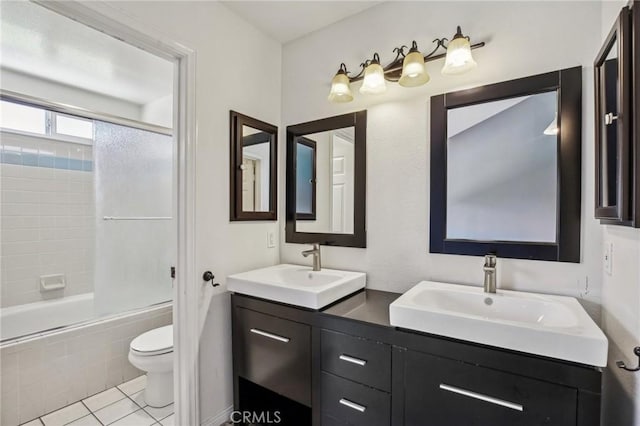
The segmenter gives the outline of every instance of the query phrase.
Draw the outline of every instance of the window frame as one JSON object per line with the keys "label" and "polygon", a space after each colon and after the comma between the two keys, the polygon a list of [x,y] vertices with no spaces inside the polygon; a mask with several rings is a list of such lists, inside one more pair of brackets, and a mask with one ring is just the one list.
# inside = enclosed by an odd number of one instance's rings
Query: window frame
{"label": "window frame", "polygon": [[94,142],[94,135],[90,138],[86,138],[58,133],[56,129],[56,122],[57,116],[64,116],[83,121],[91,122],[92,126],[92,134],[95,130],[94,119],[88,118],[66,113],[60,113],[46,108],[39,105],[2,98],[0,102],[22,105],[42,110],[45,114],[44,121],[44,125],[45,133],[39,133],[6,127],[0,127],[1,132],[39,138],[52,139],[57,141],[92,146]]}

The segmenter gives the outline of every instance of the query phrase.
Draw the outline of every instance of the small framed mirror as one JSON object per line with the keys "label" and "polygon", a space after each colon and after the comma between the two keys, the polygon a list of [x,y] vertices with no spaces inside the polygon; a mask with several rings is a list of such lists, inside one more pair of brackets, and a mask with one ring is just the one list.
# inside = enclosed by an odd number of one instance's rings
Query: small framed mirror
{"label": "small framed mirror", "polygon": [[286,182],[287,192],[286,241],[296,243],[318,243],[326,245],[353,247],[366,247],[365,213],[366,195],[366,110],[354,113],[347,114],[295,125],[287,127],[287,161]]}
{"label": "small framed mirror", "polygon": [[626,224],[630,221],[633,211],[630,194],[632,190],[631,165],[629,158],[631,151],[630,123],[632,82],[631,77],[631,45],[630,10],[625,6],[608,35],[594,63],[595,97],[596,172],[595,199],[595,217],[605,224]]}
{"label": "small framed mirror", "polygon": [[234,111],[230,111],[230,221],[277,220],[277,127]]}
{"label": "small framed mirror", "polygon": [[580,262],[581,141],[582,75],[581,66],[431,97],[431,170],[430,253],[478,255],[493,253],[500,257],[573,262]]}

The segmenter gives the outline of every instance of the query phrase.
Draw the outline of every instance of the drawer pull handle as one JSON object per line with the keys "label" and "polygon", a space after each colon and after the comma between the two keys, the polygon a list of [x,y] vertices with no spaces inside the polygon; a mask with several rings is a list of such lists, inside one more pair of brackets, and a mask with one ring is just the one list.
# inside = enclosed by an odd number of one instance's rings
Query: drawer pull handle
{"label": "drawer pull handle", "polygon": [[350,363],[356,364],[360,366],[365,366],[366,362],[368,361],[352,357],[343,354],[339,356],[339,359]]}
{"label": "drawer pull handle", "polygon": [[290,338],[285,337],[274,334],[261,330],[253,328],[249,330],[255,334],[256,334],[272,339],[282,342],[287,343],[290,341]]}
{"label": "drawer pull handle", "polygon": [[439,387],[440,389],[458,394],[487,402],[497,405],[512,409],[518,411],[523,411],[523,407],[522,405],[500,399],[478,393],[464,389],[452,386],[445,384],[440,384]]}
{"label": "drawer pull handle", "polygon": [[339,399],[339,403],[353,409],[358,411],[364,413],[366,409],[366,407],[356,403],[344,398]]}

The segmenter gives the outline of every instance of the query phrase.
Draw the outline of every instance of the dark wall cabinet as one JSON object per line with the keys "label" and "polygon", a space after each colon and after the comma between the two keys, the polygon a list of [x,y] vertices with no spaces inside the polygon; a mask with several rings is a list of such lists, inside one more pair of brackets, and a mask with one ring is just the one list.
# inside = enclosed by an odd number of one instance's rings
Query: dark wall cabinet
{"label": "dark wall cabinet", "polygon": [[418,333],[395,329],[391,326],[369,323],[234,294],[232,298],[233,312],[234,401],[236,410],[266,411],[282,419],[280,424],[324,426],[399,426],[403,425],[442,426],[460,425],[471,426],[596,426],[600,424],[601,369],[554,360]]}
{"label": "dark wall cabinet", "polygon": [[595,99],[595,134],[596,138],[595,165],[595,216],[604,224],[610,224],[640,227],[640,58],[640,1],[634,1],[632,9],[626,7],[622,9],[603,45],[594,63]]}

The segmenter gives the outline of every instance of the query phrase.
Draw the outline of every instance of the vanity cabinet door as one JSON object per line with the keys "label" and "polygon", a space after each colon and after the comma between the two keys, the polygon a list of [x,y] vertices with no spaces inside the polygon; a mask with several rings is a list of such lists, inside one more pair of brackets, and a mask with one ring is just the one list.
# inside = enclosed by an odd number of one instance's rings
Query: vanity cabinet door
{"label": "vanity cabinet door", "polygon": [[577,393],[575,389],[438,357],[414,351],[407,351],[404,373],[405,398],[404,403],[405,425],[444,426],[458,425],[471,426],[538,426],[542,425],[565,426],[576,426]]}
{"label": "vanity cabinet door", "polygon": [[237,308],[234,318],[234,340],[238,341],[234,349],[234,357],[237,357],[237,373],[242,377],[250,381],[307,406],[311,406],[311,326],[241,308]]}

